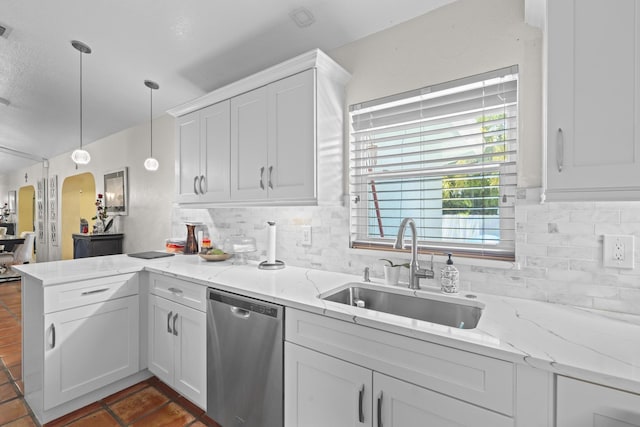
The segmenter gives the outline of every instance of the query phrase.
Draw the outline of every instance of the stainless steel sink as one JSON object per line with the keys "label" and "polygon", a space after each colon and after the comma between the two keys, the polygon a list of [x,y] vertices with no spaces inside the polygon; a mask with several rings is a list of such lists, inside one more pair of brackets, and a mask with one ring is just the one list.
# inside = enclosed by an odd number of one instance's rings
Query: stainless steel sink
{"label": "stainless steel sink", "polygon": [[392,290],[382,289],[369,285],[354,283],[319,296],[324,300],[368,309],[457,328],[466,329],[472,329],[476,327],[482,314],[483,304],[475,301],[467,301],[453,302],[451,297],[436,295],[431,297],[423,296],[417,296],[412,293],[393,292]]}

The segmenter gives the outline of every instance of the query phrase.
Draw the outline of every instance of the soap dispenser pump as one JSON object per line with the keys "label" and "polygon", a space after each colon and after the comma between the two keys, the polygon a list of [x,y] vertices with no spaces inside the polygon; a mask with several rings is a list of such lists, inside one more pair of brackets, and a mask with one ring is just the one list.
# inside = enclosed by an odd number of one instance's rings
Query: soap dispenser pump
{"label": "soap dispenser pump", "polygon": [[449,252],[445,267],[442,268],[441,273],[441,291],[444,293],[458,293],[459,285],[459,272],[455,266],[453,265],[452,254]]}

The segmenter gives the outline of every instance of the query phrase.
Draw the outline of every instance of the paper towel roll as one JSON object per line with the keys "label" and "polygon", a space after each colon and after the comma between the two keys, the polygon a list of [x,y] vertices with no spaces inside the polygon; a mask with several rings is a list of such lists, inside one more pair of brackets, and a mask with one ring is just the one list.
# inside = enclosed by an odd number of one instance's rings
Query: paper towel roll
{"label": "paper towel roll", "polygon": [[274,221],[268,221],[268,236],[267,259],[267,264],[275,264],[276,258],[276,226]]}

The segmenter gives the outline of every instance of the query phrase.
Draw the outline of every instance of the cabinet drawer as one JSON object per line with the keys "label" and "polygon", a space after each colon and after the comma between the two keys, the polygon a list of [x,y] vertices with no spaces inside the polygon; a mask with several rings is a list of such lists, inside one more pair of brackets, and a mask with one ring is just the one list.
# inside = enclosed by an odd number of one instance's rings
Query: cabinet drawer
{"label": "cabinet drawer", "polygon": [[159,274],[150,274],[150,293],[187,306],[200,311],[206,311],[206,286],[171,277],[167,277]]}
{"label": "cabinet drawer", "polygon": [[285,317],[285,330],[286,340],[415,384],[507,415],[513,415],[514,368],[512,363],[427,342],[351,323],[293,309],[287,309]]}
{"label": "cabinet drawer", "polygon": [[95,279],[73,282],[56,286],[44,287],[44,312],[48,313],[105,301],[132,295],[138,294],[138,277],[136,273],[131,273]]}

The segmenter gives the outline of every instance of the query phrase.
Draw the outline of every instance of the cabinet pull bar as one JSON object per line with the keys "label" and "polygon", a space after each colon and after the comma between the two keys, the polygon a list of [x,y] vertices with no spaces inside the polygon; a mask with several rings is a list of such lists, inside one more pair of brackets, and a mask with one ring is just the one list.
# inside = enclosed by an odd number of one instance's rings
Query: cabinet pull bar
{"label": "cabinet pull bar", "polygon": [[173,333],[173,332],[170,325],[170,321],[173,314],[173,312],[172,311],[168,313],[167,322],[167,332],[169,333]]}
{"label": "cabinet pull bar", "polygon": [[178,332],[176,326],[177,319],[178,317],[178,313],[176,313],[173,318],[173,334],[174,336],[178,336]]}
{"label": "cabinet pull bar", "polygon": [[194,192],[196,195],[200,194],[197,187],[198,181],[198,176],[196,176],[194,177],[193,188]]}
{"label": "cabinet pull bar", "polygon": [[56,342],[56,338],[55,325],[53,322],[51,325],[52,336],[52,340],[51,349],[55,348]]}
{"label": "cabinet pull bar", "polygon": [[[199,187],[201,194],[204,194],[208,191],[206,178],[203,174],[200,178],[199,185]],[[203,185],[204,182],[204,187]]]}
{"label": "cabinet pull bar", "polygon": [[89,291],[85,291],[81,293],[81,296],[85,296],[95,294],[104,292],[110,289],[108,288],[104,288],[102,289],[98,289]]}
{"label": "cabinet pull bar", "polygon": [[383,395],[382,391],[381,391],[377,400],[377,426],[379,427],[383,427],[382,420],[382,403]]}
{"label": "cabinet pull bar", "polygon": [[167,289],[169,290],[167,291],[169,291],[176,294],[181,294],[184,292],[181,289],[172,287]]}
{"label": "cabinet pull bar", "polygon": [[269,166],[268,184],[268,187],[271,189],[273,189],[272,176],[273,166]]}
{"label": "cabinet pull bar", "polygon": [[557,151],[556,155],[558,172],[562,172],[563,168],[564,158],[564,136],[562,128],[558,128]]}
{"label": "cabinet pull bar", "polygon": [[261,166],[260,173],[260,177],[259,184],[261,189],[263,190],[265,189],[263,180],[264,170],[266,168],[262,167]]}
{"label": "cabinet pull bar", "polygon": [[364,383],[359,390],[358,412],[358,418],[360,423],[363,423],[364,421],[363,405],[364,391],[365,385],[364,387]]}

